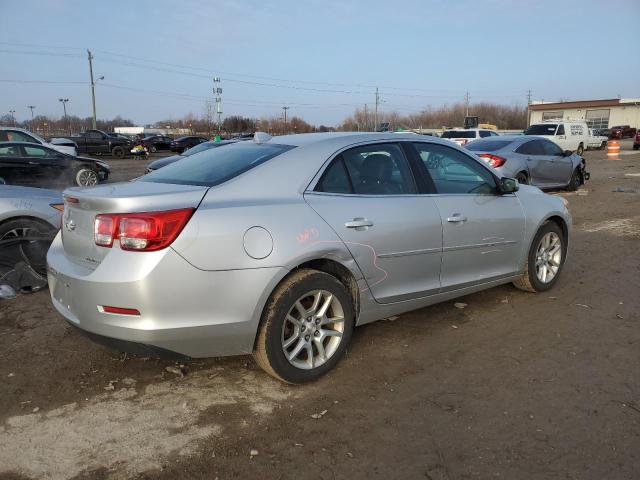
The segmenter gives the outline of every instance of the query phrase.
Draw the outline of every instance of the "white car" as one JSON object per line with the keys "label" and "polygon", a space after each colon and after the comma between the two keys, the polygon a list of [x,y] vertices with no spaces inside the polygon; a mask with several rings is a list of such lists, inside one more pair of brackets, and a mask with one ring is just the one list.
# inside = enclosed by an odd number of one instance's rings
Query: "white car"
{"label": "white car", "polygon": [[48,142],[36,134],[25,129],[14,127],[0,127],[0,142],[7,141],[13,141],[33,143],[42,145],[63,153],[74,156],[77,156],[77,145],[71,140],[63,138],[52,138],[50,143]]}
{"label": "white car", "polygon": [[594,134],[593,129],[589,129],[589,137],[587,141],[587,149],[597,149],[601,150],[605,148],[608,142],[608,137],[600,135]]}
{"label": "white car", "polygon": [[448,130],[442,133],[441,137],[462,146],[478,138],[485,138],[493,136],[498,136],[497,132],[488,129],[473,128],[469,129],[454,129]]}
{"label": "white car", "polygon": [[553,141],[564,150],[569,150],[581,155],[588,146],[589,138],[589,129],[585,121],[559,121],[551,121],[533,124],[525,131],[524,135],[529,135],[542,136]]}

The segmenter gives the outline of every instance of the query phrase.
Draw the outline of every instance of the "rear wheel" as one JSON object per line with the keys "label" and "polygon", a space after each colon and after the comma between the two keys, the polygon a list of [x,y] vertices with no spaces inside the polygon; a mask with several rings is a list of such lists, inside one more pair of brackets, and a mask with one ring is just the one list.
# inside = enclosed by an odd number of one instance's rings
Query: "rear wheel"
{"label": "rear wheel", "polygon": [[582,155],[584,151],[584,148],[582,142],[578,147],[576,151],[577,156],[578,155]]}
{"label": "rear wheel", "polygon": [[522,171],[524,172],[519,172],[516,176],[516,180],[521,184],[529,184],[529,180],[527,175],[526,172]]}
{"label": "rear wheel", "polygon": [[150,153],[155,153],[157,151],[157,147],[153,144],[151,144],[149,148]]}
{"label": "rear wheel", "polygon": [[87,167],[83,167],[78,170],[76,174],[75,179],[77,185],[83,187],[87,187],[97,185],[99,182],[99,177],[96,171]]}
{"label": "rear wheel", "polygon": [[112,149],[112,155],[117,158],[119,158],[121,159],[125,157],[125,152],[124,148],[120,146],[117,146]]}
{"label": "rear wheel", "polygon": [[539,292],[551,289],[556,282],[560,274],[563,267],[566,255],[566,242],[562,230],[555,222],[549,221],[542,226],[537,233],[531,245],[528,255],[524,273],[521,277],[513,282],[516,287],[522,290],[533,292]]}
{"label": "rear wheel", "polygon": [[51,225],[47,223],[33,219],[17,219],[8,221],[0,225],[0,249],[9,252],[9,247],[18,249],[21,259],[27,263],[36,273],[42,277],[46,277],[46,254],[50,244],[57,230]]}
{"label": "rear wheel", "polygon": [[296,384],[315,380],[333,368],[344,354],[351,338],[354,322],[354,316],[351,298],[343,284],[334,277],[326,273],[310,269],[305,269],[296,272],[281,283],[273,293],[265,308],[257,339],[254,357],[259,366],[271,375],[283,381]]}

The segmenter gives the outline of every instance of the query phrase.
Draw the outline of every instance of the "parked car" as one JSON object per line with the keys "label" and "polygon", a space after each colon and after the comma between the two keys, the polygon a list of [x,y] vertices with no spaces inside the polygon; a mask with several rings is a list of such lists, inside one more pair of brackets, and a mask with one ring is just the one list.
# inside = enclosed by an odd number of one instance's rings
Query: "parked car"
{"label": "parked car", "polygon": [[163,158],[150,162],[147,166],[145,173],[149,173],[165,166],[192,155],[198,153],[214,148],[233,143],[235,143],[240,140],[226,140],[224,141],[207,141],[199,144],[189,149],[178,155]]}
{"label": "parked car", "polygon": [[36,134],[24,129],[12,127],[0,127],[0,142],[11,141],[32,143],[46,146],[55,150],[71,155],[77,155],[77,145],[72,140],[63,138],[52,138],[50,142],[48,142]]}
{"label": "parked car", "polygon": [[568,150],[563,151],[556,143],[542,137],[538,137],[514,135],[505,135],[498,138],[480,139],[467,144],[466,148],[477,155],[502,176],[516,178],[520,184],[529,184],[544,188],[565,188],[569,190],[575,190],[591,177],[586,170],[586,161],[580,156]]}
{"label": "parked car", "polygon": [[148,136],[142,139],[142,144],[147,148],[150,153],[153,153],[159,150],[169,150],[171,143],[174,140],[170,137],[162,135],[151,135],[153,136]]}
{"label": "parked car", "polygon": [[498,136],[497,132],[488,129],[471,128],[467,129],[455,129],[447,130],[442,133],[441,138],[445,138],[462,146],[469,142],[479,138]]}
{"label": "parked car", "polygon": [[500,176],[471,153],[445,140],[425,136],[343,132],[274,136],[257,132],[253,141],[240,142],[194,155],[130,182],[65,191],[64,235],[57,235],[47,256],[52,304],[70,323],[96,340],[123,350],[202,357],[253,353],[259,365],[272,375],[290,383],[314,380],[334,367],[350,344],[353,327],[508,282],[529,291],[546,291],[555,285],[565,260],[572,221],[564,199]]}
{"label": "parked car", "polygon": [[593,131],[593,135],[598,136],[603,136],[607,138],[607,139],[611,138],[611,129],[607,128],[594,128]]}
{"label": "parked car", "polygon": [[84,186],[93,186],[108,178],[110,171],[109,164],[100,160],[68,155],[57,151],[45,146],[22,142],[0,142],[0,176],[8,185],[35,186],[53,188],[73,185]]}
{"label": "parked car", "polygon": [[188,149],[193,147],[201,143],[208,141],[206,138],[198,136],[185,136],[173,140],[170,144],[170,151],[181,153]]}
{"label": "parked car", "polygon": [[563,150],[570,150],[581,156],[587,146],[589,139],[589,130],[585,121],[559,121],[557,122],[545,122],[533,124],[526,129],[524,135],[529,135],[542,136],[554,142]]}
{"label": "parked car", "polygon": [[640,149],[640,131],[637,131],[634,138],[633,149],[636,150]]}
{"label": "parked car", "polygon": [[44,189],[5,185],[1,178],[0,181],[0,298],[11,297],[21,291],[33,291],[46,287],[46,253],[60,225],[63,202],[60,192]]}
{"label": "parked car", "polygon": [[110,154],[118,158],[124,158],[130,151],[133,145],[132,141],[121,136],[114,136],[106,133],[100,130],[94,130],[92,129],[70,138],[77,144],[77,149],[79,153],[102,155],[103,154]]}
{"label": "parked car", "polygon": [[594,130],[589,128],[589,136],[587,142],[587,149],[597,149],[601,150],[605,148],[608,142],[608,137],[601,135]]}
{"label": "parked car", "polygon": [[636,136],[637,130],[628,125],[624,125],[622,126],[615,126],[611,128],[611,138],[614,139],[632,138]]}

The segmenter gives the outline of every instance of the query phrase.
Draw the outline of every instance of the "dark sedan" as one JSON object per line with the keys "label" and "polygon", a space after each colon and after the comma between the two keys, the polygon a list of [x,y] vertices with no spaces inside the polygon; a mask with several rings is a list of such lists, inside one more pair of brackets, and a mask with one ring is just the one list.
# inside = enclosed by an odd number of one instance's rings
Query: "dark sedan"
{"label": "dark sedan", "polygon": [[227,140],[225,141],[207,141],[199,144],[189,149],[178,155],[162,158],[149,163],[145,173],[149,173],[153,171],[197,153],[214,148],[233,143],[235,143],[240,140]]}
{"label": "dark sedan", "polygon": [[170,137],[162,135],[151,135],[153,136],[148,136],[142,139],[142,144],[147,148],[150,153],[153,153],[159,150],[169,150],[173,139]]}
{"label": "dark sedan", "polygon": [[171,142],[170,147],[170,151],[181,153],[188,149],[193,147],[201,143],[209,141],[205,138],[200,136],[185,136],[176,139]]}
{"label": "dark sedan", "polygon": [[82,186],[92,186],[106,180],[110,173],[110,167],[105,161],[68,155],[41,145],[36,145],[24,142],[0,142],[0,177],[9,185],[34,186],[56,188],[75,185]]}

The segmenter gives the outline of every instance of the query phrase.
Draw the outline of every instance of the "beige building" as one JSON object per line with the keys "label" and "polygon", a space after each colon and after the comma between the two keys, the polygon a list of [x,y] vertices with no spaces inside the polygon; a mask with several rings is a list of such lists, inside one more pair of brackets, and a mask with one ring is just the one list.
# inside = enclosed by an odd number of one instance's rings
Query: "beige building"
{"label": "beige building", "polygon": [[585,120],[590,128],[609,128],[620,125],[629,125],[640,129],[640,98],[615,98],[617,99],[592,100],[561,102],[533,102],[529,107],[529,124],[538,123],[543,121],[574,120]]}

